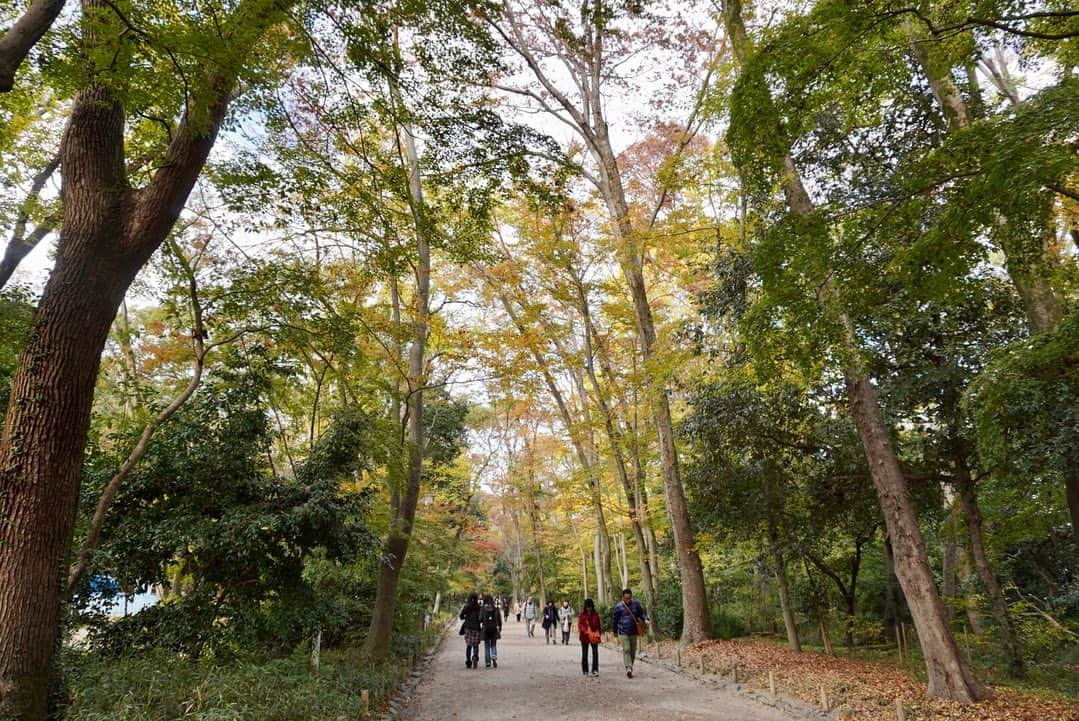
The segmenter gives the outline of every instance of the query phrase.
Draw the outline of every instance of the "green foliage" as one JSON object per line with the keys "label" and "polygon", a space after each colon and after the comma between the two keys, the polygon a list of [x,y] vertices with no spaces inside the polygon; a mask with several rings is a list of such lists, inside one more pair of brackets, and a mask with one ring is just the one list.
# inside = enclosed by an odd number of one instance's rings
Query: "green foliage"
{"label": "green foliage", "polygon": [[1022,479],[1031,491],[1046,484],[1059,484],[1066,473],[1074,473],[1079,464],[1079,448],[1075,441],[1079,425],[1079,315],[1074,313],[1064,319],[1056,331],[1033,336],[999,349],[985,371],[973,384],[965,400],[972,413],[982,461],[989,467],[1014,478]]}
{"label": "green foliage", "polygon": [[361,657],[353,649],[323,650],[319,675],[311,671],[309,656],[303,652],[276,659],[246,659],[222,663],[206,659],[194,662],[160,650],[118,660],[106,660],[89,654],[69,652],[65,661],[65,673],[72,701],[66,717],[72,721],[141,721],[145,719],[209,721],[307,721],[311,719],[359,718],[362,710],[360,692],[366,688],[370,693],[372,707],[378,708],[410,670],[394,656],[379,664]]}
{"label": "green foliage", "polygon": [[[372,422],[363,412],[340,413],[291,478],[274,477],[263,466],[268,432],[262,399],[268,380],[252,372],[220,371],[197,398],[179,412],[115,501],[95,563],[95,571],[116,577],[124,589],[141,589],[165,579],[166,601],[96,629],[92,645],[117,656],[134,649],[158,646],[198,655],[207,650],[224,653],[246,647],[291,648],[302,635],[340,615],[331,598],[320,598],[304,579],[305,563],[317,552],[320,559],[347,564],[373,551],[379,543],[365,525],[367,494],[342,487],[373,461]],[[95,499],[106,476],[94,474],[86,487],[88,500]]]}
{"label": "green foliage", "polygon": [[30,297],[25,290],[6,288],[0,292],[0,408],[6,409],[11,384],[17,365],[17,358],[30,331],[34,310]]}

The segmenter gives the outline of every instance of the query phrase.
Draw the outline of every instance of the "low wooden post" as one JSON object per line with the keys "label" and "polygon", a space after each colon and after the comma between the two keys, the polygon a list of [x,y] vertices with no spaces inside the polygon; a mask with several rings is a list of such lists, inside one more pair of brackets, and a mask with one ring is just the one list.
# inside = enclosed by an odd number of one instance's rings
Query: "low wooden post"
{"label": "low wooden post", "polygon": [[901,698],[896,698],[896,703],[897,721],[906,721],[906,717],[905,708],[903,702]]}
{"label": "low wooden post", "polygon": [[895,628],[895,635],[898,653],[900,661],[903,662],[905,661],[900,626],[898,623]]}
{"label": "low wooden post", "polygon": [[699,671],[703,676],[705,673],[705,660],[703,652],[699,655]]}
{"label": "low wooden post", "polygon": [[313,670],[316,675],[320,673],[320,657],[322,633],[321,627],[319,627],[315,636],[313,645],[311,663]]}
{"label": "low wooden post", "polygon": [[736,662],[732,668],[733,678],[735,684],[739,683],[739,668]]}
{"label": "low wooden post", "polygon": [[364,717],[368,717],[370,713],[369,698],[369,692],[366,688],[361,691],[361,712]]}
{"label": "low wooden post", "polygon": [[657,639],[655,642],[655,650],[657,661],[662,659],[661,653],[662,647]]}
{"label": "low wooden post", "polygon": [[819,685],[820,699],[820,703],[822,707],[825,711],[829,710],[828,698],[826,692],[825,688],[823,684]]}
{"label": "low wooden post", "polygon": [[681,668],[682,665],[682,660],[681,647],[680,645],[676,647],[676,665]]}
{"label": "low wooden post", "polygon": [[770,692],[772,696],[776,696],[776,685],[774,671],[769,671],[768,677],[769,679],[769,686]]}

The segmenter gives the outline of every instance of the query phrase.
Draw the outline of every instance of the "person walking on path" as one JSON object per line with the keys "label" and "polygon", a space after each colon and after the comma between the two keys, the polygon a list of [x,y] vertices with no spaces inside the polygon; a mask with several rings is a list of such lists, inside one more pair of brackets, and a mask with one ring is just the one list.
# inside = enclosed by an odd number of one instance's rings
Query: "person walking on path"
{"label": "person walking on path", "polygon": [[639,602],[633,599],[631,590],[627,588],[622,591],[622,600],[612,608],[612,631],[620,638],[627,678],[633,678],[633,668],[636,656],[638,636],[645,634],[645,625],[650,623],[645,611]]}
{"label": "person walking on path", "polygon": [[543,618],[542,623],[545,633],[545,643],[552,643],[557,644],[558,612],[553,600],[549,600],[543,610]]}
{"label": "person walking on path", "polygon": [[463,620],[460,633],[464,636],[466,645],[466,668],[472,668],[478,667],[478,648],[481,637],[481,613],[482,609],[479,603],[478,594],[472,592],[458,617]]}
{"label": "person walking on path", "polygon": [[582,610],[577,620],[582,655],[581,662],[582,674],[589,675],[588,653],[591,648],[591,676],[598,676],[598,649],[601,638],[601,621],[592,599],[584,599]]}
{"label": "person walking on path", "polygon": [[497,641],[501,637],[502,621],[502,614],[500,609],[492,603],[490,596],[488,596],[481,610],[481,624],[484,649],[485,667],[492,667],[497,668]]}
{"label": "person walking on path", "polygon": [[523,611],[526,627],[527,637],[534,637],[534,628],[538,610],[537,605],[532,596],[529,596],[524,605]]}
{"label": "person walking on path", "polygon": [[558,609],[559,623],[562,634],[562,645],[568,645],[575,611],[570,605],[567,599],[563,599],[562,606]]}

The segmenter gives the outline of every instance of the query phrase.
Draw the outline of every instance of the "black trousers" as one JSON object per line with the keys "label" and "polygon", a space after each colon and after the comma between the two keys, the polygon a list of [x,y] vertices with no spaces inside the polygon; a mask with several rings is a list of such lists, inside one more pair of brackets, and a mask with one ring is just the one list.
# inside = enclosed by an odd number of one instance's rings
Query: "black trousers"
{"label": "black trousers", "polygon": [[589,673],[588,658],[588,650],[590,646],[592,658],[591,669],[592,672],[598,672],[598,644],[591,644],[583,641],[581,642],[582,658],[581,664],[583,673]]}

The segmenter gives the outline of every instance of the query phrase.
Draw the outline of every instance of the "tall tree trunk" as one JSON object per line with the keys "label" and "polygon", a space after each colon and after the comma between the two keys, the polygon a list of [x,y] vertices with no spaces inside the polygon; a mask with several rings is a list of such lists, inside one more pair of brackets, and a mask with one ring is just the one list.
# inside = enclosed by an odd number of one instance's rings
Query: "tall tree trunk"
{"label": "tall tree trunk", "polygon": [[953,503],[943,526],[942,573],[941,594],[944,605],[946,622],[951,626],[954,620],[958,596],[958,565],[961,548],[955,536],[958,509]]}
{"label": "tall tree trunk", "polygon": [[[913,616],[926,663],[929,695],[968,703],[987,697],[988,691],[976,681],[961,655],[945,619],[944,609],[929,564],[924,541],[907,484],[891,442],[890,434],[882,419],[879,401],[865,369],[859,360],[861,353],[853,325],[844,310],[834,283],[827,281],[821,283],[822,312],[840,321],[844,333],[843,344],[848,359],[844,374],[850,409],[862,444],[885,519],[887,533],[892,540],[897,574]],[[785,150],[781,160],[783,168],[782,186],[791,214],[803,217],[812,217],[814,209],[792,157]],[[736,58],[743,65],[751,50],[742,19],[740,0],[723,0],[723,13]]]}
{"label": "tall tree trunk", "polygon": [[590,444],[584,439],[565,397],[552,374],[546,357],[536,345],[528,340],[531,334],[525,321],[500,282],[484,270],[483,272],[492,288],[496,292],[505,311],[526,343],[535,363],[540,371],[547,389],[555,403],[564,427],[573,447],[579,464],[586,477],[592,509],[597,526],[599,548],[596,567],[597,589],[597,601],[602,604],[607,602],[611,593],[611,551],[606,516],[603,507],[595,454]]}
{"label": "tall tree trunk", "polygon": [[[63,566],[70,549],[95,380],[109,328],[133,278],[170,232],[204,164],[228,108],[238,68],[211,63],[202,79],[206,91],[185,115],[168,146],[158,172],[137,195],[129,187],[124,166],[124,111],[116,97],[92,80],[76,97],[60,148],[64,204],[56,263],[38,307],[33,328],[17,365],[0,445],[0,541],[0,718],[39,721],[45,717],[54,653],[59,641]],[[243,62],[256,41],[290,3],[284,0],[278,3],[241,2],[225,24],[226,42],[233,42],[235,62]],[[106,23],[87,24],[83,38],[89,50],[114,41],[119,29]],[[84,8],[102,4],[84,0]]]}
{"label": "tall tree trunk", "polygon": [[408,550],[421,488],[425,440],[424,433],[424,387],[426,383],[425,352],[429,325],[430,271],[430,248],[427,239],[428,228],[421,182],[420,166],[413,136],[407,126],[398,133],[408,167],[410,201],[416,238],[417,257],[414,268],[416,282],[407,378],[408,438],[409,463],[404,490],[395,509],[383,548],[383,562],[380,566],[372,615],[364,648],[366,654],[373,658],[384,658],[390,654],[394,616],[397,604],[397,589]]}
{"label": "tall tree trunk", "polygon": [[[1060,297],[1050,282],[1052,260],[1045,252],[1035,258],[1027,258],[1005,239],[998,239],[998,244],[1005,257],[1006,270],[1023,303],[1031,330],[1035,332],[1045,332],[1057,328],[1064,314]],[[951,75],[940,68],[931,56],[931,44],[921,42],[913,23],[908,20],[904,22],[904,31],[911,40],[910,45],[911,53],[927,78],[933,95],[946,118],[949,130],[953,132],[969,127],[973,119],[971,110]],[[1051,240],[1055,233],[1051,223],[1046,223],[1046,240]],[[1001,218],[998,225],[1006,234],[1007,218]],[[1073,523],[1079,519],[1079,515],[1073,515]]]}
{"label": "tall tree trunk", "polygon": [[801,648],[798,632],[791,601],[785,560],[779,542],[774,520],[769,518],[769,543],[780,602],[789,647],[793,650],[800,652]]}
{"label": "tall tree trunk", "polygon": [[616,471],[626,496],[631,525],[639,554],[641,575],[648,609],[655,609],[656,591],[649,559],[649,550],[640,519],[637,495],[632,485],[623,450],[623,438],[613,409],[595,371],[593,358],[598,355],[605,377],[612,379],[613,375],[592,318],[589,299],[582,280],[575,269],[571,267],[570,271],[573,276],[580,311],[584,321],[585,369],[593,390],[593,394],[604,420],[604,424]]}
{"label": "tall tree trunk", "polygon": [[619,261],[631,293],[655,427],[657,431],[666,502],[681,582],[683,614],[682,645],[697,643],[710,637],[710,619],[702,566],[682,484],[667,386],[654,367],[657,337],[635,236],[630,220],[617,164],[608,140],[605,122],[598,130],[595,154],[600,167],[601,184],[613,225],[617,229]]}
{"label": "tall tree trunk", "polygon": [[998,579],[991,565],[985,550],[982,533],[982,518],[977,502],[975,486],[965,459],[960,456],[957,460],[956,475],[957,499],[963,511],[963,515],[969,537],[971,555],[976,571],[989,598],[994,618],[1000,630],[1003,649],[1008,660],[1010,673],[1017,678],[1025,677],[1025,669],[1019,645],[1018,635],[1008,610],[1008,606]]}

